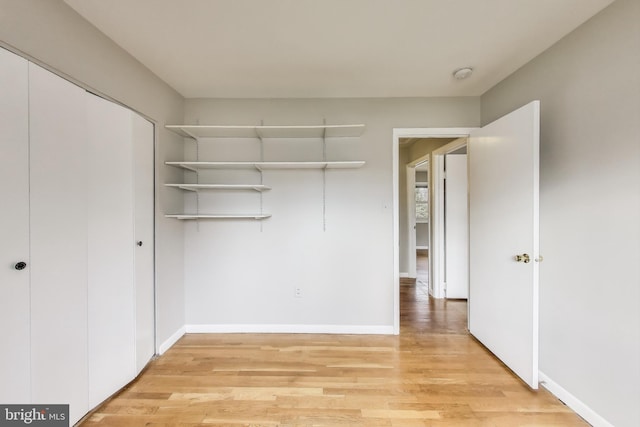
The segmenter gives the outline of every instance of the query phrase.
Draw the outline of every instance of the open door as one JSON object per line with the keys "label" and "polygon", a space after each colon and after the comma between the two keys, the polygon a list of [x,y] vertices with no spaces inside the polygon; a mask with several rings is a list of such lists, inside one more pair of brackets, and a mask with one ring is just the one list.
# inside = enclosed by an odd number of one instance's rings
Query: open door
{"label": "open door", "polygon": [[469,329],[472,334],[533,389],[538,389],[538,282],[539,238],[539,100],[533,102],[471,133],[468,146],[469,164],[469,254],[470,282]]}

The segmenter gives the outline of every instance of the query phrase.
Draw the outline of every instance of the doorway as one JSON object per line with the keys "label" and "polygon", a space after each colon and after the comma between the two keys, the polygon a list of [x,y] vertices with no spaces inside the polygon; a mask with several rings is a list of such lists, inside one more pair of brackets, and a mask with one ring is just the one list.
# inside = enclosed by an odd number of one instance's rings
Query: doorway
{"label": "doorway", "polygon": [[432,295],[436,298],[444,298],[467,299],[469,285],[468,264],[468,193],[467,162],[467,137],[457,139],[432,152],[433,202],[431,227],[433,260],[432,267]]}
{"label": "doorway", "polygon": [[429,193],[430,189],[429,180],[429,160],[425,160],[417,164],[414,169],[415,176],[414,195],[414,203],[415,221],[413,229],[415,236],[415,252],[411,255],[415,257],[416,271],[416,286],[422,289],[427,289],[431,293],[429,278],[429,244],[430,240],[429,211]]}
{"label": "doorway", "polygon": [[[468,320],[469,332],[510,368],[533,389],[538,389],[538,326],[539,264],[542,260],[539,242],[539,169],[540,101],[535,100],[480,128],[469,129],[459,137],[468,137],[469,161],[469,227],[469,282],[473,284],[469,289]],[[393,156],[394,202],[398,201],[397,173],[398,169],[398,142],[405,130],[394,130]],[[398,252],[394,251],[394,266],[399,266]],[[431,170],[439,171],[435,166],[438,156],[434,156]],[[440,129],[439,135],[452,135],[444,130]],[[440,252],[432,249],[432,260]],[[394,223],[394,237],[398,238],[397,229]],[[394,301],[400,300],[396,293]],[[397,204],[393,211],[397,214]]]}
{"label": "doorway", "polygon": [[[404,185],[400,186],[401,169],[400,156],[401,139],[414,138],[430,138],[448,142],[460,138],[467,137],[474,128],[406,128],[404,129],[394,129],[393,134],[392,154],[393,168],[393,215],[394,221],[393,236],[395,244],[393,249],[394,255],[394,333],[399,335],[400,313],[399,299],[400,291],[400,276],[409,277],[412,272],[415,278],[415,267],[411,268],[410,262],[415,266],[416,258],[416,235],[413,229],[413,225],[408,218],[412,209],[408,208],[406,195],[411,187],[411,193],[415,192],[415,171],[411,174],[403,170],[402,181],[409,181],[412,175],[414,182],[412,188],[409,182]],[[433,284],[433,273],[438,254],[433,251],[433,234],[429,239],[429,253],[427,269],[428,279]],[[429,199],[433,201],[433,185],[429,190]],[[401,210],[400,199],[400,192],[405,192]],[[412,165],[404,161],[405,166],[414,166],[422,162],[418,160]],[[430,216],[433,215],[433,206],[430,202]],[[400,257],[401,251],[403,255],[402,270]],[[428,171],[433,169],[433,163],[430,163]],[[421,160],[429,160],[430,153],[426,158]],[[433,182],[429,178],[427,182]],[[401,231],[401,221],[403,226]]]}

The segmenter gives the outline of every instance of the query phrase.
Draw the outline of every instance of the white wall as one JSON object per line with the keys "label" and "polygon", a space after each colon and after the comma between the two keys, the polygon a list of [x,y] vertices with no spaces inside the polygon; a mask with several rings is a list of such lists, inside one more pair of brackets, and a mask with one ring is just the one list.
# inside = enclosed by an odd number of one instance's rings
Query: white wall
{"label": "white wall", "polygon": [[[164,129],[164,123],[181,122],[183,112],[183,98],[122,49],[101,33],[60,0],[0,0],[0,45],[28,56],[33,60],[84,86],[106,95],[149,117],[157,123],[157,142],[156,153],[157,163],[161,165],[165,158],[178,156],[182,151],[182,140]],[[158,338],[160,344],[184,325],[184,299],[182,254],[183,230],[181,224],[164,218],[162,212],[180,203],[180,199],[159,186],[156,190],[157,205],[156,220],[157,264]],[[175,179],[180,173],[156,166],[156,178],[158,182]]]}
{"label": "white wall", "polygon": [[429,248],[429,223],[417,223],[416,226],[416,247]]}
{"label": "white wall", "polygon": [[482,122],[486,123],[534,99],[541,99],[541,252],[545,258],[540,269],[540,369],[550,379],[611,424],[619,427],[640,425],[640,273],[638,265],[640,258],[640,3],[636,0],[617,0],[613,4],[507,79],[482,96]]}
{"label": "white wall", "polygon": [[[185,102],[185,119],[187,123],[214,124],[286,124],[321,124],[324,117],[329,124],[364,123],[367,129],[361,137],[344,142],[328,141],[327,153],[328,159],[365,160],[367,164],[361,169],[327,172],[327,232],[322,231],[321,171],[265,172],[264,183],[274,188],[264,194],[264,207],[274,216],[264,222],[262,233],[257,222],[210,222],[190,223],[185,226],[185,271],[187,324],[194,329],[259,330],[267,325],[274,330],[390,331],[393,324],[392,132],[394,127],[447,127],[476,126],[479,122],[479,98],[436,98],[431,99],[350,99],[234,100],[192,99]],[[258,156],[259,144],[247,141],[235,146],[229,143],[223,148],[201,143],[201,161],[208,152],[219,159],[240,160],[241,155]],[[265,142],[265,159],[320,159],[319,144],[302,151],[291,147],[283,151],[282,142]],[[294,298],[295,286],[302,287],[302,298]]]}

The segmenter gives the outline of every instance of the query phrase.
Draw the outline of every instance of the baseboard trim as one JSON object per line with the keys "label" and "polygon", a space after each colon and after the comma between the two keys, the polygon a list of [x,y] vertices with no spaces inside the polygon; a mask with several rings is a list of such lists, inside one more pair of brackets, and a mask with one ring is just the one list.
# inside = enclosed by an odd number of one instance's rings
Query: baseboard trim
{"label": "baseboard trim", "polygon": [[175,332],[166,340],[159,346],[158,350],[158,354],[161,355],[169,349],[186,333],[186,328],[183,326]]}
{"label": "baseboard trim", "polygon": [[542,372],[539,372],[539,380],[541,385],[559,399],[594,427],[614,427],[614,426],[576,397]]}
{"label": "baseboard trim", "polygon": [[399,275],[400,278],[407,278],[409,277],[409,273],[407,272],[400,272]]}
{"label": "baseboard trim", "polygon": [[393,326],[365,325],[298,325],[276,324],[214,324],[206,325],[198,324],[196,325],[186,325],[186,332],[189,333],[298,333],[321,334],[360,334],[383,335],[394,335]]}

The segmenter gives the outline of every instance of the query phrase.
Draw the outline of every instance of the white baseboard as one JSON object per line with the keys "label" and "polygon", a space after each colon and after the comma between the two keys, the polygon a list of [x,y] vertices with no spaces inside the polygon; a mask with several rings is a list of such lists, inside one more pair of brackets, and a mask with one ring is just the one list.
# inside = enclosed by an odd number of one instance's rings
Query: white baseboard
{"label": "white baseboard", "polygon": [[158,347],[158,355],[162,355],[164,353],[176,343],[186,332],[186,328],[183,326],[174,333]]}
{"label": "white baseboard", "polygon": [[554,395],[594,427],[615,427],[610,423],[584,403],[569,392],[542,372],[539,372],[539,380],[540,384]]}
{"label": "white baseboard", "polygon": [[427,246],[416,246],[416,249],[419,250],[427,250],[430,248]]}
{"label": "white baseboard", "polygon": [[409,273],[407,272],[400,272],[399,275],[400,278],[407,278],[409,277]]}
{"label": "white baseboard", "polygon": [[269,324],[221,324],[205,325],[200,324],[196,325],[186,325],[186,332],[189,333],[299,333],[322,334],[361,334],[384,335],[393,335],[394,331],[393,326],[365,325],[303,325]]}

